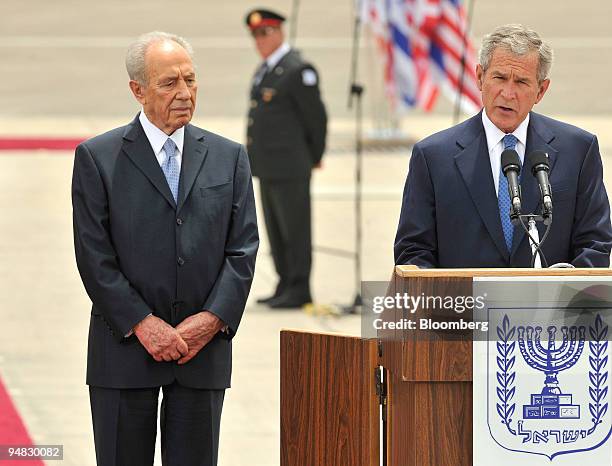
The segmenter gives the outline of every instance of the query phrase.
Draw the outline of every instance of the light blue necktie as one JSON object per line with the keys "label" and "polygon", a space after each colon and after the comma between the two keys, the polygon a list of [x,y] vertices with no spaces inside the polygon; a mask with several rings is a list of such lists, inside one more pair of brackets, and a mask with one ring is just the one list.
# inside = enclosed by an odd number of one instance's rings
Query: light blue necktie
{"label": "light blue necktie", "polygon": [[[500,170],[498,188],[498,202],[502,227],[506,244],[509,252],[511,250],[512,244],[514,227],[511,222],[509,214],[510,214],[511,201],[508,189],[508,182],[506,177],[503,172],[503,168],[500,162]],[[504,136],[503,141],[504,150],[515,150],[518,139],[512,134],[508,134]]]}
{"label": "light blue necktie", "polygon": [[165,176],[175,201],[176,203],[178,196],[179,183],[180,175],[180,171],[178,162],[176,158],[176,152],[177,146],[171,138],[168,138],[163,147],[166,157],[162,165],[162,170]]}

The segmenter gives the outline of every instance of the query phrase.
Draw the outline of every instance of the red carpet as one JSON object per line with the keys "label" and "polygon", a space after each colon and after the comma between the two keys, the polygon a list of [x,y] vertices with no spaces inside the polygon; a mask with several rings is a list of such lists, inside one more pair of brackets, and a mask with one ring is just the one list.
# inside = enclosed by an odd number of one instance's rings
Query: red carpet
{"label": "red carpet", "polygon": [[42,137],[0,137],[0,150],[36,150],[40,149],[49,150],[54,150],[73,151],[77,145],[87,138],[64,138]]}
{"label": "red carpet", "polygon": [[[32,445],[32,441],[3,383],[0,378],[0,445],[4,446],[11,445]],[[44,462],[40,460],[0,460],[0,466],[44,466]],[[61,461],[56,462],[61,464]]]}

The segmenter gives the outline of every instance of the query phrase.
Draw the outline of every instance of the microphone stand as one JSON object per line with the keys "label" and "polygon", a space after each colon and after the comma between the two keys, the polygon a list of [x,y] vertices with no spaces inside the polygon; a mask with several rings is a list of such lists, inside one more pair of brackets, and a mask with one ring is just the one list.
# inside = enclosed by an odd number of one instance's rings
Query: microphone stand
{"label": "microphone stand", "polygon": [[[532,253],[531,268],[536,268],[536,259],[538,254],[545,268],[549,267],[546,259],[541,247],[548,236],[552,223],[552,213],[518,215],[512,211],[511,218],[512,224],[515,225],[520,224],[528,237],[531,247]],[[546,225],[546,230],[541,240],[539,239],[536,224],[536,222],[540,222]],[[536,237],[532,236],[532,231],[535,232]]]}
{"label": "microphone stand", "polygon": [[348,103],[348,109],[355,108],[355,149],[356,157],[355,180],[355,251],[354,255],[355,265],[354,277],[355,281],[355,295],[352,304],[343,308],[344,312],[353,314],[357,312],[362,305],[361,287],[362,273],[362,232],[361,228],[362,222],[362,180],[363,158],[362,135],[362,97],[365,89],[363,85],[357,82],[358,66],[359,43],[361,26],[361,1],[353,2],[355,11],[354,21],[352,51],[350,74],[350,81]]}
{"label": "microphone stand", "polygon": [[[530,234],[529,239],[531,247],[532,256],[533,268],[542,268],[541,254],[539,252],[539,244],[540,242],[539,233],[537,229],[535,217],[530,217],[528,223],[528,230],[533,233],[533,240]],[[533,257],[534,254],[536,256],[534,261]]]}

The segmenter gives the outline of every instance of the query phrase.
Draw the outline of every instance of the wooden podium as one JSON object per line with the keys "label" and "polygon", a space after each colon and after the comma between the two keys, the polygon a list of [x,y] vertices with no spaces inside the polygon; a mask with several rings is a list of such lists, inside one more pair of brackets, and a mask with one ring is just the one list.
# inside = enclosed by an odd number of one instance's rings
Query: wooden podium
{"label": "wooden podium", "polygon": [[[281,334],[281,466],[373,466],[382,464],[389,466],[472,466],[472,340],[413,339],[405,331],[375,339],[284,330]],[[473,296],[473,277],[541,277],[612,276],[611,269],[416,269],[410,266],[397,266],[389,290],[391,294],[406,292],[413,296]]]}

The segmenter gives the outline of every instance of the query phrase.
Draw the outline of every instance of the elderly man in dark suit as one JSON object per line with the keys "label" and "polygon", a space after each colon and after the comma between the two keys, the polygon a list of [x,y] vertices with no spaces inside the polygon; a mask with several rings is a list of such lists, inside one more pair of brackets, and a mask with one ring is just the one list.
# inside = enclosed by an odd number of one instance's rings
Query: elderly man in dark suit
{"label": "elderly man in dark suit", "polygon": [[[549,73],[552,63],[552,50],[535,32],[520,25],[506,25],[484,37],[477,72],[484,108],[479,114],[456,126],[424,139],[414,147],[404,193],[399,225],[395,242],[395,263],[425,267],[530,267],[531,249],[525,233],[520,227],[513,227],[509,218],[509,197],[506,179],[501,172],[500,156],[504,149],[515,149],[525,167],[520,179],[523,213],[537,212],[540,199],[539,187],[536,180],[529,172],[531,165],[528,155],[537,150],[548,152],[554,209],[552,227],[542,249],[548,264],[566,262],[578,267],[609,267],[612,243],[609,202],[603,182],[602,163],[596,136],[573,126],[532,112],[532,107],[542,99],[549,86]],[[542,225],[538,225],[540,238],[544,233]]]}
{"label": "elderly man in dark suit", "polygon": [[253,278],[258,237],[251,177],[247,154],[241,145],[189,124],[196,104],[197,82],[190,44],[176,35],[156,32],[143,35],[129,47],[126,61],[130,88],[143,110],[131,123],[82,143],[76,150],[72,190],[75,250],[79,272],[93,304],[90,323],[87,371],[98,465],[136,466],[153,464],[159,389],[164,390],[160,416],[163,465],[216,465],[220,422],[224,391],[230,385],[232,337],[236,334]]}

